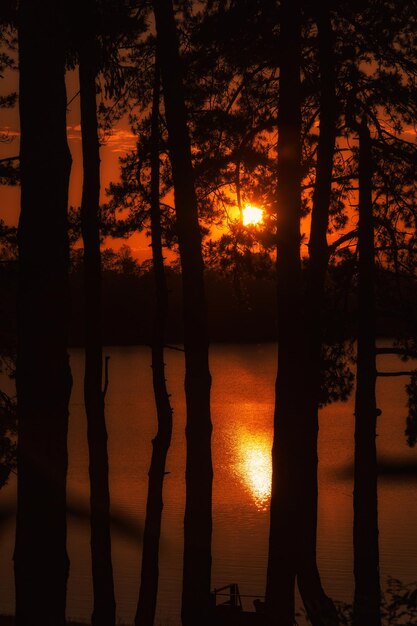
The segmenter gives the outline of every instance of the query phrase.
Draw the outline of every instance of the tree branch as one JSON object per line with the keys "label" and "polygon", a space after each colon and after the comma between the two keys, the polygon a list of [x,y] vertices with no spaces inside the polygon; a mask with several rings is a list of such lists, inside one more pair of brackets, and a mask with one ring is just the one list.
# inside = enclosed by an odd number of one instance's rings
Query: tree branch
{"label": "tree branch", "polygon": [[415,372],[411,371],[407,371],[387,372],[381,372],[377,371],[376,375],[379,377],[393,377],[406,376],[410,376]]}
{"label": "tree branch", "polygon": [[110,356],[105,356],[105,363],[104,370],[105,368],[104,377],[104,385],[102,393],[104,399],[106,395],[108,389],[109,379],[109,364]]}
{"label": "tree branch", "polygon": [[398,348],[392,347],[390,348],[377,348],[376,350],[376,354],[379,355],[390,355],[392,354],[400,356],[405,356],[411,358],[417,358],[417,351],[409,350],[405,348]]}

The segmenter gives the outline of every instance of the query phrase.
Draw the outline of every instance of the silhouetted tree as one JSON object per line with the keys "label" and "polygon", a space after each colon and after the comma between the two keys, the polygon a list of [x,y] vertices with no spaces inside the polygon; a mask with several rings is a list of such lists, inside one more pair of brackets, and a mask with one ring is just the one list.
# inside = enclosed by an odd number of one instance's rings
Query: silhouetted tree
{"label": "silhouetted tree", "polygon": [[140,592],[134,626],[153,626],[156,608],[159,572],[159,546],[163,505],[162,495],[167,455],[171,440],[172,426],[172,410],[165,380],[164,348],[167,317],[168,293],[164,265],[162,242],[160,200],[159,112],[160,88],[160,74],[158,62],[155,60],[155,74],[153,95],[151,129],[151,203],[150,207],[151,221],[152,263],[155,282],[155,303],[152,342],[152,365],[153,385],[158,421],[158,431],[152,442],[152,456],[150,465],[147,503],[143,545]]}
{"label": "silhouetted tree", "polygon": [[375,285],[374,270],[375,261],[372,188],[372,160],[371,139],[366,118],[365,116],[358,127],[359,137],[359,194],[358,261],[358,320],[357,365],[355,407],[355,461],[354,484],[354,557],[355,591],[353,621],[355,626],[379,626],[381,622],[380,609],[377,491],[376,425],[377,411],[375,391],[376,379]]}
{"label": "silhouetted tree", "polygon": [[308,616],[313,624],[337,623],[337,615],[333,605],[322,589],[316,560],[317,496],[317,455],[318,411],[321,395],[320,369],[323,334],[322,313],[325,278],[329,256],[326,237],[329,218],[336,127],[335,74],[332,28],[327,4],[317,9],[320,92],[319,107],[320,123],[309,248],[310,256],[307,272],[306,300],[303,294],[300,252],[300,222],[302,213],[301,190],[302,167],[301,64],[301,4],[297,3],[282,3],[281,10],[279,58],[280,70],[278,125],[277,265],[278,313],[278,368],[275,405],[270,537],[266,597],[267,624],[294,624],[294,590],[296,578]]}
{"label": "silhouetted tree", "polygon": [[[6,484],[10,474],[16,467],[16,433],[17,425],[16,402],[14,397],[0,389],[0,488]],[[0,275],[2,283],[7,285],[14,293],[16,254],[16,228],[7,226],[0,218]],[[7,1],[2,7],[0,14],[0,78],[4,78],[4,73],[7,69],[15,68],[15,64],[10,54],[13,44],[15,33],[12,25],[15,21],[15,8],[12,2]],[[15,372],[15,339],[14,332],[11,332],[11,320],[7,319],[7,314],[4,299],[0,307],[2,330],[0,334],[0,372],[13,376]],[[19,157],[0,158],[0,184],[13,185],[17,183],[18,175],[17,169],[13,164]],[[0,109],[13,107],[17,99],[17,93],[10,93],[5,96],[0,95]],[[7,132],[0,132],[0,141],[9,143],[10,139]]]}
{"label": "silhouetted tree", "polygon": [[[12,69],[16,69],[16,64],[14,59],[11,55],[15,48],[15,34],[16,8],[11,0],[6,0],[0,11],[0,46],[1,50],[0,57],[0,78],[3,78],[6,71]],[[17,155],[14,155],[9,158],[5,157],[0,159],[0,183],[8,185],[17,183],[18,179],[18,171],[14,163],[19,160]],[[0,95],[0,109],[15,107],[17,99],[17,95],[14,91],[5,95]],[[7,130],[0,132],[0,142],[12,143]]]}
{"label": "silhouetted tree", "polygon": [[318,415],[321,395],[323,362],[322,358],[324,334],[324,310],[325,282],[330,253],[327,240],[332,194],[333,164],[336,138],[337,111],[336,100],[334,36],[328,2],[316,6],[314,17],[317,24],[317,48],[319,79],[319,115],[320,119],[314,189],[312,203],[308,264],[306,272],[306,286],[303,323],[306,332],[304,349],[299,357],[305,361],[305,367],[308,374],[303,381],[306,399],[305,428],[306,445],[309,447],[308,466],[305,476],[304,492],[305,504],[304,529],[302,536],[301,560],[297,570],[297,579],[299,590],[310,620],[313,625],[337,623],[338,619],[335,608],[322,589],[316,558],[317,508],[318,491],[317,474],[317,444],[319,420]]}
{"label": "silhouetted tree", "polygon": [[17,427],[16,412],[16,406],[15,399],[4,392],[0,389],[0,490],[7,482],[11,472],[15,471],[16,467],[16,431]]}
{"label": "silhouetted tree", "polygon": [[[399,269],[415,258],[415,243],[403,226],[414,222],[408,211],[414,212],[415,194],[414,175],[410,176],[409,164],[415,163],[415,147],[402,136],[404,124],[409,124],[414,117],[416,56],[411,33],[415,31],[415,16],[408,2],[396,7],[390,3],[369,3],[363,6],[346,9],[341,13],[348,21],[355,47],[345,59],[345,79],[348,83],[345,114],[348,132],[352,129],[359,137],[359,150],[353,153],[353,176],[359,178],[359,197],[357,317],[357,380],[355,404],[354,551],[355,590],[353,620],[356,625],[373,624],[377,626],[381,623],[378,540],[376,429],[377,409],[375,396],[376,370],[376,354],[386,352],[394,353],[396,349],[376,350],[376,307],[375,292],[377,277],[375,266],[375,255],[377,250],[381,276],[384,268],[391,268],[397,277],[398,295],[397,303],[401,303],[401,279]],[[356,121],[355,114],[362,118],[361,124]],[[373,69],[369,72],[365,70],[365,63]],[[405,350],[398,349],[398,354],[406,354]]]}
{"label": "silhouetted tree", "polygon": [[[18,492],[15,553],[14,558],[16,590],[16,625],[23,626],[46,624],[60,626],[65,623],[66,590],[69,564],[66,549],[66,490],[68,405],[72,382],[67,351],[67,325],[69,304],[68,275],[67,199],[71,159],[67,143],[66,126],[65,55],[65,3],[48,0],[41,2],[22,0],[19,5],[19,66],[20,70],[19,99],[21,131],[21,211],[18,230],[19,270],[17,389],[19,427],[18,456]],[[44,64],[39,72],[39,58]]]}
{"label": "silhouetted tree", "polygon": [[100,162],[96,94],[96,79],[99,69],[99,57],[100,51],[96,33],[99,14],[97,3],[92,0],[83,3],[78,41],[80,100],[83,165],[83,186],[81,208],[81,228],[84,247],[84,304],[85,326],[85,360],[84,397],[87,421],[89,461],[91,524],[91,548],[94,606],[91,620],[93,626],[115,626],[115,601],[111,552],[109,475],[105,413],[105,391],[103,387],[103,366],[101,324],[101,262],[99,213],[100,179]]}
{"label": "silhouetted tree", "polygon": [[[4,377],[8,376],[10,379],[14,379],[16,366],[16,333],[15,314],[17,270],[17,243],[16,239],[17,229],[13,227],[9,227],[0,219],[0,278],[3,297],[0,306],[1,329],[0,334],[0,373]],[[17,422],[16,401],[15,394],[2,388],[0,392],[0,488],[7,484],[11,472],[16,471],[16,450]]]}
{"label": "silhouetted tree", "polygon": [[[304,470],[313,451],[304,448],[306,439],[303,435],[305,410],[303,403],[304,363],[299,361],[299,354],[303,352],[301,301],[300,223],[301,215],[301,88],[300,74],[301,54],[301,5],[299,1],[285,1],[281,4],[279,53],[280,65],[278,132],[277,254],[278,338],[279,345],[274,418],[274,434],[272,454],[272,485],[270,515],[270,528],[266,596],[267,623],[283,626],[292,626],[294,621],[294,588],[298,565],[302,557],[300,540],[304,515]],[[310,460],[314,465],[315,457]]]}
{"label": "silhouetted tree", "polygon": [[208,333],[200,232],[189,136],[175,20],[171,1],[153,0],[156,24],[158,57],[160,64],[174,186],[177,229],[182,270],[184,314],[185,385],[187,420],[186,430],[187,448],[186,471],[186,506],[184,522],[184,558],[182,604],[182,619],[184,626],[193,626],[197,623],[204,624],[209,620],[210,596],[212,516],[212,482],[210,398],[211,378],[208,362]]}

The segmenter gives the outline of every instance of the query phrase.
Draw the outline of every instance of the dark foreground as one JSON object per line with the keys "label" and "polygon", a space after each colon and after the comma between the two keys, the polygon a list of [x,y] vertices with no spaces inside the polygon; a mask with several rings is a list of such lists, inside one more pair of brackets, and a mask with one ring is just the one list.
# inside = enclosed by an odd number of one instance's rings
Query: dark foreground
{"label": "dark foreground", "polygon": [[[216,613],[213,617],[213,626],[262,626],[263,624],[262,616],[254,612],[249,612],[224,610],[216,611]],[[0,626],[15,626],[14,616],[0,615]],[[88,624],[84,622],[67,621],[67,626],[88,626]]]}
{"label": "dark foreground", "polygon": [[[15,622],[14,620],[14,616],[4,615],[0,615],[0,626],[14,626]],[[66,626],[87,626],[87,624],[85,623],[72,621],[68,621]]]}

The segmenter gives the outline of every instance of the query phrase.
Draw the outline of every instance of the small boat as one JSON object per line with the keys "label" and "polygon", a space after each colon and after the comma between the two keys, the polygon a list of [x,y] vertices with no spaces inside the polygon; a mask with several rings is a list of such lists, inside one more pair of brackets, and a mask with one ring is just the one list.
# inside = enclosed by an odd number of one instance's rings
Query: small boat
{"label": "small boat", "polygon": [[[213,615],[212,622],[213,626],[264,626],[265,622],[264,610],[264,602],[262,597],[256,596],[241,595],[237,582],[214,590],[211,595],[213,610]],[[243,611],[242,598],[249,598],[253,599],[254,611]]]}

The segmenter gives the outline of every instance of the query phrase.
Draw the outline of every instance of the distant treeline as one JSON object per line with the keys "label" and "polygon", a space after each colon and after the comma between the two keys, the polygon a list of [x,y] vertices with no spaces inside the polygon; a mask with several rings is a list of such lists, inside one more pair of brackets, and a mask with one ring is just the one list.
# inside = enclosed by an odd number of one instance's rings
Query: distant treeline
{"label": "distant treeline", "polygon": [[[263,342],[276,340],[276,295],[273,277],[257,277],[246,275],[237,278],[210,268],[206,273],[210,331],[211,340],[215,342]],[[149,263],[141,266],[133,259],[129,250],[121,254],[106,251],[104,255],[103,272],[103,341],[105,345],[125,345],[150,344],[154,311],[154,284],[153,273]],[[397,280],[388,271],[379,274],[378,294],[379,310],[377,322],[378,335],[388,337],[397,336],[404,322],[400,314],[404,309],[396,295]],[[16,262],[1,263],[0,276],[2,299],[2,318],[5,322],[2,329],[3,345],[13,345],[15,333],[16,279]],[[335,286],[329,285],[327,318],[330,326],[339,327],[341,317],[344,322],[344,333],[348,335],[354,332],[355,308],[355,289],[353,284],[345,294],[341,294],[338,276],[332,281]],[[181,276],[177,269],[167,268],[167,277],[169,292],[169,316],[166,339],[167,343],[181,343],[183,339],[182,332],[182,299]],[[83,277],[81,265],[76,261],[73,265],[70,277],[71,289],[71,312],[70,345],[79,347],[84,344],[83,309]],[[415,301],[414,289],[408,284],[408,298]]]}
{"label": "distant treeline", "polygon": [[[216,342],[273,341],[276,335],[276,300],[274,283],[270,280],[250,278],[241,279],[239,294],[230,279],[220,275],[214,271],[208,271],[206,282],[211,340]],[[103,341],[104,345],[121,345],[150,344],[154,311],[154,282],[152,270],[139,273],[122,273],[106,270],[103,273]],[[181,277],[179,273],[173,270],[167,270],[167,277],[169,296],[169,312],[166,339],[168,343],[182,343],[182,298]],[[83,344],[82,275],[78,272],[71,274],[72,304],[71,345],[78,346]]]}

